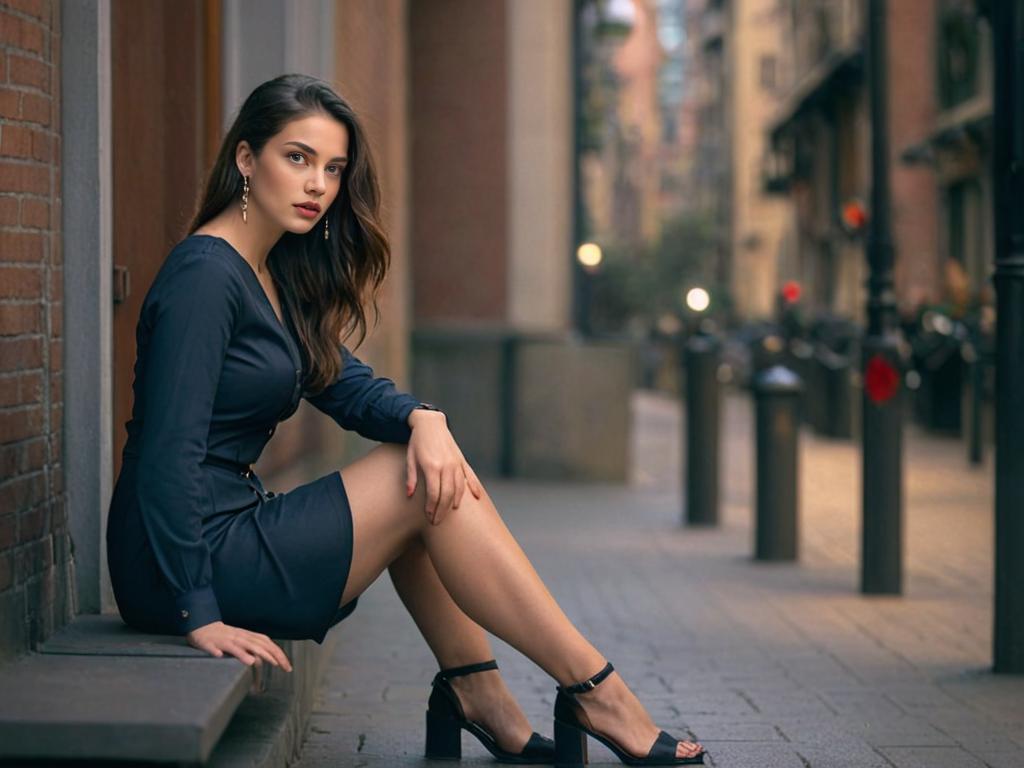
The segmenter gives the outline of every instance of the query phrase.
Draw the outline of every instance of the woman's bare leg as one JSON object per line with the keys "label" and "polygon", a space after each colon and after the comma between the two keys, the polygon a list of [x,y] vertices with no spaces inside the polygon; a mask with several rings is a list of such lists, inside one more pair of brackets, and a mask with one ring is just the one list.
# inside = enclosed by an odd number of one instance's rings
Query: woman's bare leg
{"label": "woman's bare leg", "polygon": [[[417,538],[388,568],[391,579],[399,596],[417,625],[442,669],[481,662],[494,657],[486,632],[458,607],[443,585],[421,539]],[[485,671],[451,679],[467,718],[482,724],[494,737],[501,748],[514,753],[521,752],[534,730],[498,671]]]}
{"label": "woman's bare leg", "polygon": [[[341,473],[352,511],[354,533],[353,560],[341,605],[359,595],[416,540],[422,540],[443,586],[461,610],[475,622],[516,648],[564,686],[590,677],[602,668],[606,660],[568,620],[499,516],[486,490],[480,500],[467,491],[458,509],[453,509],[439,525],[431,525],[424,516],[425,496],[422,476],[411,499],[405,496],[405,445],[385,444],[344,469]],[[594,730],[610,735],[626,750],[642,756],[654,741],[659,729],[618,674],[612,674],[604,683],[578,699]],[[680,742],[676,752],[680,757],[696,754],[701,748],[691,742]]]}

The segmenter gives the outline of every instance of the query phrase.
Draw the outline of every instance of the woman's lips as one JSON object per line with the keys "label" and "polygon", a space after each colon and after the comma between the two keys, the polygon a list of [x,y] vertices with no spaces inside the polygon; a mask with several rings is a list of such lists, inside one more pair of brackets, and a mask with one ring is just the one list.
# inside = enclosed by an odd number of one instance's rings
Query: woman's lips
{"label": "woman's lips", "polygon": [[294,205],[299,214],[305,218],[309,219],[313,219],[319,216],[319,212],[313,209],[305,207],[298,205]]}

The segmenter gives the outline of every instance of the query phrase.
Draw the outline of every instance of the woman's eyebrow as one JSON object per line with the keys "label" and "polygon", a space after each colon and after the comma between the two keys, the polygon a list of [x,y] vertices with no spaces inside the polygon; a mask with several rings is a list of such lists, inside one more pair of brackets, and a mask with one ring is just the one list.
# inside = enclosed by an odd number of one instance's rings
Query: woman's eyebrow
{"label": "woman's eyebrow", "polygon": [[[284,144],[293,144],[314,156],[319,155],[313,148],[299,141],[289,141]],[[343,162],[347,162],[347,157],[343,156],[335,156],[330,162],[340,161]]]}

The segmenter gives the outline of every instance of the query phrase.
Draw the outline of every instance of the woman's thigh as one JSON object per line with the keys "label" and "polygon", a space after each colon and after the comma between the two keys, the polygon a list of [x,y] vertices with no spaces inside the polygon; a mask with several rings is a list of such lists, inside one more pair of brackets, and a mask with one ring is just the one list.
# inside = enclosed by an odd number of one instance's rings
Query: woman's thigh
{"label": "woman's thigh", "polygon": [[406,496],[406,445],[385,443],[375,448],[362,458],[340,471],[351,511],[353,528],[353,550],[351,566],[341,601],[342,605],[360,595],[417,538],[426,522],[424,510],[426,499],[421,475],[411,498]]}

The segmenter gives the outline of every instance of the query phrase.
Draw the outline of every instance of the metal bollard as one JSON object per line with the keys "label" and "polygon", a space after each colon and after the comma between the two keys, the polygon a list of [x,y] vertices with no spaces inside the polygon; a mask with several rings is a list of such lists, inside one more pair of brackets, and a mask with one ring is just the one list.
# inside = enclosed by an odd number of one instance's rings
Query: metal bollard
{"label": "metal bollard", "polygon": [[686,455],[684,485],[686,490],[685,523],[691,525],[718,525],[720,398],[718,372],[721,345],[716,337],[709,335],[692,335],[686,343],[684,353],[686,373]]}
{"label": "metal bollard", "polygon": [[852,410],[852,389],[850,384],[851,368],[851,361],[850,357],[823,348],[821,355],[826,408],[823,434],[831,437],[848,438],[853,437]]}
{"label": "metal bollard", "polygon": [[795,560],[797,556],[799,403],[803,387],[800,377],[785,366],[774,366],[757,375],[754,386],[756,405],[756,512],[755,558],[761,560]]}

